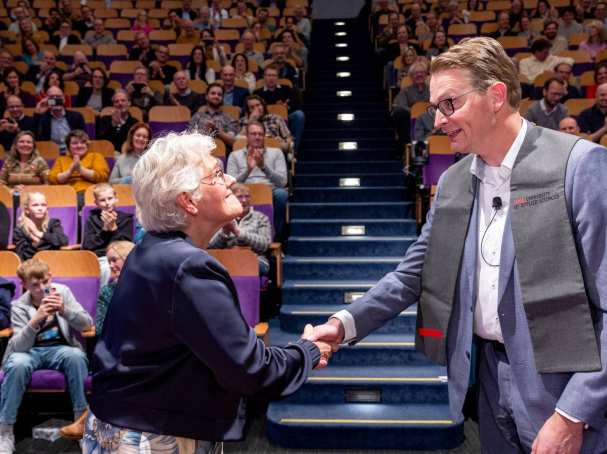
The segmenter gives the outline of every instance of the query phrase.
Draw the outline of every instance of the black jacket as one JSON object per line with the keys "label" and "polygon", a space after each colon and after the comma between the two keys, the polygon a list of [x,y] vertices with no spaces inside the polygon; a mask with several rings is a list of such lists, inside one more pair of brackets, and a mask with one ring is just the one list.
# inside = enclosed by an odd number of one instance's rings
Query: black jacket
{"label": "black jacket", "polygon": [[[37,129],[33,118],[28,116],[23,116],[23,118],[17,122],[19,127],[19,131],[30,131],[36,134]],[[11,147],[15,137],[16,137],[17,133],[13,133],[8,131],[0,131],[0,142],[7,152]]]}
{"label": "black jacket", "polygon": [[124,124],[118,127],[114,126],[112,122],[112,115],[107,115],[98,117],[96,128],[96,136],[97,138],[110,141],[114,145],[114,149],[120,152],[122,145],[126,140],[129,129],[138,121],[129,114]]}
{"label": "black jacket", "polygon": [[91,211],[86,224],[82,244],[82,249],[93,251],[99,257],[105,256],[107,247],[111,242],[120,240],[133,241],[133,215],[123,212],[117,210],[117,230],[112,232],[103,230],[103,223],[101,219],[101,209],[95,209]]}
{"label": "black jacket", "polygon": [[[85,107],[91,96],[93,91],[92,87],[84,87],[79,90],[77,97],[75,101],[75,107]],[[102,106],[104,107],[113,106],[112,98],[114,94],[114,90],[110,88],[104,87],[102,90]]]}
{"label": "black jacket", "polygon": [[[70,44],[81,44],[81,40],[78,36],[74,34],[70,34],[68,37],[67,43]],[[50,38],[50,43],[59,49],[60,42],[61,38],[57,33]]]}
{"label": "black jacket", "polygon": [[30,237],[23,231],[21,227],[15,227],[13,234],[13,241],[16,247],[16,252],[22,261],[32,258],[38,251],[47,250],[57,250],[68,244],[68,239],[63,230],[60,220],[51,217],[47,230],[38,245],[34,245]]}
{"label": "black jacket", "polygon": [[[43,114],[34,114],[34,121],[37,125],[37,131],[36,140],[43,141],[47,141],[51,140],[51,114],[49,110]],[[78,129],[85,130],[85,122],[83,116],[78,112],[66,110],[66,119],[72,130]]]}
{"label": "black jacket", "polygon": [[321,357],[317,347],[309,341],[300,340],[284,348],[266,347],[247,324],[240,310],[238,296],[234,283],[223,266],[203,250],[193,245],[182,232],[172,232],[161,234],[148,232],[127,258],[115,290],[92,361],[93,385],[89,402],[93,413],[101,420],[115,425],[141,431],[212,441],[241,439],[245,422],[243,395],[269,399],[283,397],[294,392],[305,383],[309,372]]}

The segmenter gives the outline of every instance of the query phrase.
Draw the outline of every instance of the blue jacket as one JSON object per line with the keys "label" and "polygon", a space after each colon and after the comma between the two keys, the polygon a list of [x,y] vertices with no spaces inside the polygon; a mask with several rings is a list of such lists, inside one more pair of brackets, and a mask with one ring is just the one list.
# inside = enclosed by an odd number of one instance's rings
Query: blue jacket
{"label": "blue jacket", "polygon": [[309,372],[321,357],[316,346],[308,341],[301,341],[284,348],[266,347],[245,321],[240,310],[236,289],[226,270],[204,251],[191,244],[183,233],[175,232],[161,234],[149,232],[127,258],[114,293],[93,358],[93,386],[90,403],[93,413],[100,419],[115,425],[158,434],[171,435],[210,441],[233,440],[242,438],[245,420],[243,395],[272,399],[294,393],[306,380]]}

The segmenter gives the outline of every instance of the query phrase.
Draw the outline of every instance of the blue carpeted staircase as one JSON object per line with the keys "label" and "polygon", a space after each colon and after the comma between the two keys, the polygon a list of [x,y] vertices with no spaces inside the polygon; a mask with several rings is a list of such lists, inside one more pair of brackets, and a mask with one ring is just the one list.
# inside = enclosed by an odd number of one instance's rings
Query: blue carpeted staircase
{"label": "blue carpeted staircase", "polygon": [[[365,30],[355,20],[338,27],[333,20],[314,22],[310,81],[305,104],[307,120],[303,146],[299,153],[290,208],[290,235],[284,261],[283,304],[279,318],[271,322],[270,339],[274,345],[284,345],[300,336],[306,323],[319,324],[371,287],[381,277],[394,269],[415,237],[414,207],[405,185],[401,162],[394,158],[394,140],[380,87],[379,75]],[[314,372],[301,390],[285,400],[270,404],[267,414],[267,435],[271,442],[289,448],[380,449],[446,449],[458,446],[463,440],[463,424],[452,422],[448,408],[446,369],[431,363],[413,348],[416,310],[413,306],[353,347],[344,347],[332,357],[328,368]],[[354,113],[354,121],[345,122],[337,120],[338,113]],[[340,150],[340,142],[356,142],[356,150]],[[352,97],[337,97],[337,90],[352,90]],[[337,71],[350,71],[349,78],[336,78]],[[349,62],[335,61],[341,55],[351,57]],[[348,43],[347,49],[334,47],[337,42]],[[346,37],[335,36],[336,31],[346,31]],[[348,226],[355,235],[343,235]]]}

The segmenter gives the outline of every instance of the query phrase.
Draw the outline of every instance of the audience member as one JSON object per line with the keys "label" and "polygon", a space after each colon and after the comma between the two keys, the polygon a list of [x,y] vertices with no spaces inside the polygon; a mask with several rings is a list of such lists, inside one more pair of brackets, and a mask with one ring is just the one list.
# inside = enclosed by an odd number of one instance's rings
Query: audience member
{"label": "audience member", "polygon": [[243,110],[244,104],[246,98],[250,93],[248,89],[235,85],[235,71],[234,67],[230,65],[227,65],[222,68],[220,75],[223,85],[224,90],[223,103],[225,105],[229,105],[236,106]]}
{"label": "audience member", "polygon": [[185,71],[177,71],[174,76],[172,85],[165,90],[164,103],[166,105],[184,106],[189,109],[192,115],[204,104],[204,96],[189,89],[189,80]]}
{"label": "audience member", "polygon": [[137,122],[130,128],[125,142],[122,148],[122,152],[116,161],[109,178],[110,183],[115,184],[131,184],[132,180],[132,172],[136,163],[146,150],[153,133],[147,123]]}
{"label": "audience member", "polygon": [[35,138],[32,132],[28,130],[25,130],[17,133],[0,171],[0,184],[14,188],[19,191],[23,190],[23,185],[31,185],[48,184],[49,167],[46,161],[40,154],[36,148]]}
{"label": "audience member", "polygon": [[203,30],[201,33],[201,41],[205,50],[205,55],[207,60],[214,60],[219,63],[219,65],[223,67],[228,61],[226,52],[224,48],[218,41],[216,38],[213,30]]}
{"label": "audience member", "polygon": [[15,138],[20,131],[35,131],[36,127],[33,117],[25,116],[23,103],[19,97],[14,95],[12,95],[7,98],[6,105],[6,112],[4,118],[0,119],[0,143],[6,151],[11,147]]}
{"label": "audience member", "polygon": [[[29,15],[27,10],[20,6],[18,6],[12,10],[14,18],[14,22],[11,23],[8,28],[8,31],[15,34],[19,34],[21,30],[20,29],[20,21],[24,19],[29,19]],[[35,24],[33,24],[33,32],[37,31],[37,28]]]}
{"label": "audience member", "polygon": [[51,51],[47,50],[43,52],[42,61],[39,66],[34,66],[30,67],[25,77],[25,79],[33,82],[36,86],[36,92],[39,93],[43,88],[46,78],[51,72],[55,71],[64,72],[59,68],[57,68],[56,63],[57,63],[55,54]]}
{"label": "audience member", "polygon": [[2,92],[3,96],[0,97],[0,108],[5,111],[7,99],[11,96],[16,96],[20,98],[24,105],[30,107],[34,107],[36,103],[35,96],[21,89],[22,79],[22,74],[15,68],[6,68],[3,72],[4,76],[3,80],[4,84],[4,91]]}
{"label": "audience member", "polygon": [[148,35],[144,32],[136,32],[134,39],[134,44],[129,54],[129,60],[139,60],[143,65],[147,67],[151,61],[155,60],[155,54],[150,42]]}
{"label": "audience member", "polygon": [[285,187],[287,183],[287,171],[285,157],[281,150],[274,148],[268,148],[264,146],[265,130],[264,126],[258,122],[250,122],[247,126],[246,132],[247,136],[247,148],[233,151],[228,157],[227,168],[227,173],[233,177],[240,183],[265,183],[272,187],[274,214],[273,222],[276,238],[280,241],[284,239],[286,234],[285,227],[286,206],[288,198],[288,193]]}
{"label": "audience member", "polygon": [[246,30],[242,33],[240,42],[242,45],[242,51],[248,59],[253,60],[257,63],[257,67],[259,68],[263,67],[264,59],[263,53],[259,52],[255,49],[255,45],[256,41],[255,34],[248,30]]}
{"label": "audience member", "polygon": [[558,35],[558,31],[559,25],[556,20],[549,20],[544,23],[543,36],[551,45],[550,54],[557,55],[564,51],[568,50],[568,43],[567,39],[562,36]]}
{"label": "audience member", "polygon": [[582,92],[578,87],[574,86],[571,82],[573,73],[573,68],[571,64],[565,63],[560,63],[555,66],[554,70],[555,76],[562,80],[565,85],[565,94],[560,102],[565,102],[566,100],[571,99],[583,98]]}
{"label": "audience member", "polygon": [[105,24],[104,19],[98,18],[94,20],[94,28],[86,32],[86,35],[84,35],[84,43],[89,45],[96,50],[99,45],[116,44],[116,41],[111,31],[105,30]]}
{"label": "audience member", "polygon": [[73,21],[73,28],[79,33],[81,37],[85,37],[88,32],[95,29],[95,18],[92,9],[88,5],[84,4],[85,5],[81,5],[80,12],[80,16],[77,20]]}
{"label": "audience member", "polygon": [[67,111],[64,107],[64,92],[58,87],[53,86],[47,90],[47,97],[41,100],[37,105],[35,111],[34,120],[37,125],[38,130],[36,136],[37,140],[47,141],[51,140],[57,144],[63,153],[66,148],[65,139],[69,132],[78,129],[85,129],[85,120],[79,112]]}
{"label": "audience member", "polygon": [[59,31],[60,24],[62,19],[58,9],[56,8],[50,8],[48,17],[43,20],[42,30],[47,32],[51,37],[54,33]]}
{"label": "audience member", "polygon": [[567,116],[560,121],[559,126],[559,131],[575,135],[579,135],[581,131],[575,118],[571,116]]}
{"label": "audience member", "polygon": [[308,49],[299,41],[295,33],[289,30],[284,30],[279,36],[278,38],[283,45],[286,51],[286,60],[294,61],[296,68],[306,69],[307,67]]}
{"label": "audience member", "polygon": [[80,89],[91,84],[92,74],[93,70],[90,65],[86,56],[82,51],[75,51],[73,57],[73,62],[62,78],[65,81],[73,81],[77,83]]}
{"label": "audience member", "polygon": [[295,25],[298,33],[303,36],[305,41],[306,45],[310,46],[311,28],[311,24],[310,20],[306,17],[306,10],[304,6],[297,4],[294,9],[294,15]]}
{"label": "audience member", "polygon": [[43,53],[40,48],[36,40],[26,37],[21,40],[21,45],[22,53],[21,57],[24,62],[28,65],[28,73],[32,67],[36,67],[40,66],[43,59]]}
{"label": "audience member", "polygon": [[212,30],[216,28],[212,20],[209,12],[209,8],[206,6],[200,7],[200,13],[198,17],[194,21],[194,27],[198,30]]}
{"label": "audience member", "polygon": [[65,234],[60,220],[55,218],[49,218],[46,196],[42,193],[33,191],[22,194],[22,209],[21,213],[17,219],[15,228],[13,234],[13,241],[15,245],[15,251],[22,261],[32,258],[38,251],[49,250],[58,250],[62,247],[68,245],[68,238]]}
{"label": "audience member", "polygon": [[186,69],[190,80],[201,80],[209,84],[215,82],[216,75],[214,70],[207,66],[205,52],[203,47],[199,45],[193,47],[190,56],[188,63],[186,65]]}
{"label": "audience member", "polygon": [[159,80],[163,82],[163,84],[168,85],[173,81],[173,77],[177,70],[174,66],[167,64],[169,57],[169,50],[167,46],[161,45],[156,48],[155,53],[155,59],[149,64],[150,80]]}
{"label": "audience member", "polygon": [[145,67],[140,67],[136,69],[135,68],[133,80],[126,85],[126,90],[131,100],[132,105],[139,107],[144,113],[145,116],[150,109],[156,105],[162,104],[162,94],[153,90],[149,85],[148,75],[148,71]]}
{"label": "audience member", "polygon": [[581,132],[589,135],[589,140],[599,142],[601,138],[607,131],[607,83],[599,85],[596,91],[596,101],[593,106],[582,111],[577,119]]}
{"label": "audience member", "polygon": [[427,53],[427,57],[431,59],[435,57],[448,50],[449,46],[447,39],[446,33],[442,30],[437,30],[433,37],[428,49]]}
{"label": "audience member", "polygon": [[579,34],[584,32],[584,27],[580,23],[575,20],[575,7],[568,6],[562,10],[561,20],[559,20],[558,35],[562,36],[569,41],[570,37],[575,34]]}
{"label": "audience member", "polygon": [[197,45],[200,41],[201,37],[199,31],[195,29],[191,20],[183,20],[181,24],[181,33],[177,39],[177,44],[190,44]]}
{"label": "audience member", "polygon": [[82,249],[91,251],[95,253],[99,259],[100,273],[100,283],[102,287],[108,283],[110,276],[110,269],[108,261],[106,257],[106,250],[111,242],[120,240],[133,241],[133,215],[115,209],[118,199],[114,188],[109,183],[98,183],[93,189],[94,199],[96,208],[92,210],[86,222],[82,243]]}
{"label": "audience member", "polygon": [[107,86],[109,81],[106,73],[103,68],[95,68],[92,72],[90,86],[81,87],[78,93],[75,103],[75,107],[89,107],[98,113],[104,108],[112,105],[112,99],[115,91]]}
{"label": "audience member", "polygon": [[527,15],[524,9],[524,5],[522,0],[512,0],[509,12],[508,10],[510,28],[514,28],[519,22],[522,17]]}
{"label": "audience member", "polygon": [[390,42],[397,39],[397,36],[399,24],[399,14],[396,12],[391,12],[388,17],[388,22],[381,33],[376,37],[377,46],[380,50],[384,49],[385,50]]}
{"label": "audience member", "polygon": [[255,20],[252,14],[252,11],[247,7],[247,2],[243,0],[236,1],[236,6],[233,11],[234,12],[230,11],[230,17],[237,19],[244,19],[247,27],[250,27]]}
{"label": "audience member", "polygon": [[148,18],[147,11],[143,10],[140,10],[137,15],[132,27],[131,30],[137,32],[143,32],[148,36],[153,29],[151,24],[149,23]]}
{"label": "audience member", "polygon": [[488,35],[495,39],[497,39],[506,36],[513,36],[516,34],[512,29],[510,20],[510,16],[508,12],[503,11],[498,14],[497,29],[493,32]]}
{"label": "audience member", "polygon": [[223,20],[229,17],[227,10],[221,7],[220,0],[210,0],[209,9],[209,13],[212,20],[216,27],[220,27]]}
{"label": "audience member", "polygon": [[597,20],[593,20],[586,24],[588,32],[588,38],[579,44],[579,49],[587,52],[591,57],[594,60],[602,50],[607,48],[605,27],[603,23]]}
{"label": "audience member", "polygon": [[269,270],[269,263],[268,258],[264,255],[267,251],[272,241],[272,227],[271,222],[267,216],[259,211],[255,211],[251,204],[251,196],[250,189],[244,184],[236,183],[231,186],[232,192],[240,202],[243,209],[242,213],[239,217],[224,225],[212,238],[209,243],[209,249],[220,249],[236,247],[249,247],[257,254],[259,265],[259,274],[263,276],[268,274]]}
{"label": "audience member", "polygon": [[530,18],[525,15],[520,18],[518,25],[518,29],[517,36],[525,37],[527,40],[528,47],[540,36],[539,32],[532,28]]}
{"label": "audience member", "polygon": [[[242,80],[246,82],[249,88],[249,92],[254,92],[257,80],[255,75],[249,68],[249,61],[244,53],[235,53],[232,58],[231,66],[234,68],[236,80]],[[225,102],[225,95],[224,100]]]}
{"label": "audience member", "polygon": [[259,24],[262,28],[267,29],[270,33],[274,33],[276,30],[276,24],[274,19],[270,17],[268,8],[263,7],[259,7],[256,11],[256,23]]}
{"label": "audience member", "polygon": [[53,87],[57,87],[64,93],[63,104],[64,108],[71,108],[71,96],[65,94],[65,85],[62,77],[62,73],[56,70],[52,70],[48,75],[45,80],[41,91],[37,94],[35,99],[37,103],[46,98],[49,88]]}
{"label": "audience member", "polygon": [[231,147],[235,141],[235,137],[238,132],[238,126],[235,120],[227,114],[221,110],[223,103],[223,87],[218,83],[213,83],[208,86],[206,96],[207,104],[201,108],[191,119],[189,125],[190,130],[200,131],[215,137],[219,137],[226,145]]}
{"label": "audience member", "polygon": [[281,43],[277,43],[272,46],[271,52],[272,58],[270,63],[278,72],[278,77],[281,79],[288,79],[296,86],[298,78],[298,73],[296,68],[287,61],[287,50],[285,45]]}
{"label": "audience member", "polygon": [[192,0],[182,0],[182,7],[180,8],[171,10],[171,12],[175,12],[179,18],[183,21],[189,20],[190,21],[194,21],[199,15],[192,8]]}
{"label": "audience member", "polygon": [[4,378],[1,389],[2,398],[0,405],[0,452],[13,453],[15,440],[13,430],[21,401],[34,370],[49,369],[57,370],[64,374],[71,399],[75,420],[87,409],[84,385],[88,372],[88,361],[85,353],[75,334],[91,327],[93,322],[90,316],[75,298],[70,288],[62,284],[52,283],[50,270],[47,264],[37,259],[24,261],[16,270],[26,292],[13,302],[11,308],[11,318],[13,334],[8,343],[3,360]]}
{"label": "audience member", "polygon": [[392,117],[398,140],[399,149],[411,141],[411,108],[417,102],[423,101],[428,102],[430,97],[428,82],[428,65],[424,60],[413,62],[409,70],[409,76],[413,83],[407,87],[402,88],[394,100],[393,104]]}
{"label": "audience member", "polygon": [[295,149],[298,150],[302,139],[305,122],[305,116],[303,112],[298,109],[296,95],[293,89],[286,85],[282,85],[278,83],[278,69],[273,65],[268,65],[264,71],[264,85],[253,93],[264,99],[267,105],[274,104],[282,104],[286,106],[288,111],[288,126],[294,137],[295,143]]}
{"label": "audience member", "polygon": [[551,72],[559,63],[564,62],[573,65],[574,62],[572,58],[556,56],[550,53],[551,45],[549,41],[543,38],[539,38],[533,42],[530,49],[532,55],[521,60],[519,64],[519,73],[530,83],[532,83],[536,77],[544,72]]}
{"label": "audience member", "polygon": [[594,74],[594,85],[587,86],[585,92],[586,98],[592,99],[596,97],[597,87],[602,84],[607,82],[607,61],[603,61],[598,63],[597,62]]}
{"label": "audience member", "polygon": [[245,115],[241,118],[240,123],[241,129],[239,135],[246,137],[246,129],[248,124],[252,122],[258,122],[262,123],[265,129],[265,136],[281,140],[281,148],[283,152],[288,152],[293,145],[293,139],[285,121],[278,115],[267,113],[267,107],[265,101],[257,95],[251,95],[246,98],[245,109]]}
{"label": "audience member", "polygon": [[567,108],[561,102],[562,99],[566,92],[564,82],[558,77],[551,77],[544,82],[543,91],[543,98],[532,103],[525,114],[525,118],[539,126],[555,130],[558,130],[560,121],[568,115]]}
{"label": "audience member", "polygon": [[60,156],[55,161],[49,175],[49,182],[52,184],[66,184],[71,186],[76,192],[78,196],[78,206],[83,206],[85,190],[90,186],[98,183],[107,181],[109,174],[109,168],[105,159],[99,152],[89,151],[89,137],[83,130],[73,130],[66,136],[66,141],[68,154]]}
{"label": "audience member", "polygon": [[[399,86],[402,88],[401,84],[404,78],[408,76],[409,70],[412,64],[419,58],[417,52],[415,48],[410,46],[404,50],[402,54],[398,56],[399,65],[396,71],[396,80],[390,79],[390,86]],[[391,78],[394,78],[393,73],[388,73]]]}
{"label": "audience member", "polygon": [[119,152],[127,138],[128,130],[138,121],[132,117],[129,111],[130,106],[131,106],[128,95],[124,90],[120,89],[115,92],[111,99],[113,108],[109,114],[101,116],[98,120],[96,130],[98,136],[110,141],[113,145],[115,150]]}
{"label": "audience member", "polygon": [[67,20],[63,20],[60,24],[59,32],[51,37],[50,42],[57,48],[60,53],[66,45],[71,44],[81,44],[81,40],[76,34],[72,33],[71,23]]}

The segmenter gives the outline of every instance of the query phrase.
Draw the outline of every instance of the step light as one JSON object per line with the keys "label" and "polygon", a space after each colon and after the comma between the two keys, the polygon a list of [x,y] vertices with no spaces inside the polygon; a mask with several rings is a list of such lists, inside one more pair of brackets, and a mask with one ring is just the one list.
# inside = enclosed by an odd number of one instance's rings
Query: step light
{"label": "step light", "polygon": [[341,113],[337,115],[337,120],[340,121],[348,122],[353,121],[355,117],[353,113]]}
{"label": "step light", "polygon": [[348,304],[352,303],[364,295],[364,292],[345,292],[344,297],[344,304]]}
{"label": "step light", "polygon": [[341,235],[344,236],[356,236],[365,235],[366,231],[365,226],[363,225],[346,225],[341,227]]}
{"label": "step light", "polygon": [[337,26],[345,26],[345,22],[341,21],[337,21],[339,22],[335,22],[334,25]]}
{"label": "step light", "polygon": [[337,32],[336,31],[335,36],[342,37],[347,36],[347,33],[344,31],[339,31],[341,32]]}
{"label": "step light", "polygon": [[347,48],[348,46],[348,44],[346,43],[336,43],[335,46],[337,48]]}
{"label": "step light", "polygon": [[381,391],[377,389],[351,389],[345,391],[345,403],[381,403]]}
{"label": "step light", "polygon": [[339,97],[351,97],[352,95],[352,91],[348,90],[340,90],[336,92],[336,95]]}
{"label": "step light", "polygon": [[346,62],[350,60],[350,57],[348,56],[338,56],[337,58],[336,56],[336,61],[341,62]]}
{"label": "step light", "polygon": [[341,71],[343,72],[337,72],[336,76],[339,78],[347,78],[351,76],[351,73],[346,71]]}
{"label": "step light", "polygon": [[342,151],[344,150],[348,151],[353,150],[357,150],[357,142],[339,142],[338,147],[338,149]]}
{"label": "step light", "polygon": [[340,178],[339,181],[339,186],[342,187],[360,187],[360,178]]}

